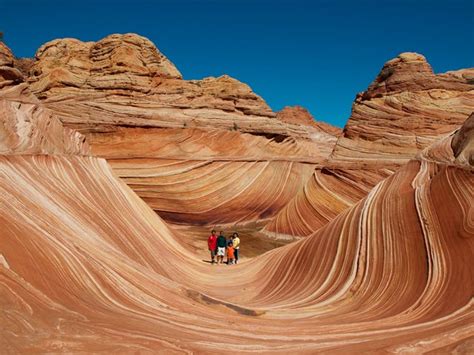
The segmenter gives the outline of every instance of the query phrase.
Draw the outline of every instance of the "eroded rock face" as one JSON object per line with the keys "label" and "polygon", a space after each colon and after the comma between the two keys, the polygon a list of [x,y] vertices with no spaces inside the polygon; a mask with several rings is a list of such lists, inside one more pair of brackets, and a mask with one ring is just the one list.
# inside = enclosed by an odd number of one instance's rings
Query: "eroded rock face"
{"label": "eroded rock face", "polygon": [[47,91],[56,87],[65,87],[69,86],[78,88],[113,89],[122,89],[136,91],[148,91],[154,78],[164,77],[169,78],[181,78],[181,74],[167,58],[157,50],[155,46],[146,38],[132,34],[111,35],[97,42],[85,42],[75,39],[60,39],[49,42],[39,48],[36,54],[36,61],[30,69],[30,73],[33,80],[32,90],[39,92]]}
{"label": "eroded rock face", "polygon": [[[267,234],[276,238],[306,237],[322,227],[346,209],[365,196],[374,186],[397,170],[409,159],[421,154],[426,158],[437,149],[447,152],[445,144],[435,141],[443,137],[450,139],[450,134],[459,127],[474,110],[474,69],[467,69],[435,75],[424,57],[415,53],[404,53],[385,64],[381,72],[365,92],[358,95],[353,105],[352,114],[327,161],[315,170],[313,176],[296,196],[264,229]],[[464,144],[453,142],[459,152],[458,163],[467,161],[470,149]],[[465,127],[463,132],[459,132],[459,136],[469,135],[470,129]]]}
{"label": "eroded rock face", "polygon": [[18,69],[14,68],[14,57],[10,50],[4,43],[0,41],[0,88],[7,86],[12,85],[23,82],[23,77],[21,73]]}
{"label": "eroded rock face", "polygon": [[[432,149],[430,161],[420,156],[380,183],[364,198],[310,237],[224,269],[203,262],[183,246],[182,241],[136,194],[117,178],[105,160],[93,157],[29,155],[0,155],[0,224],[0,307],[0,320],[7,330],[0,334],[0,343],[5,352],[36,352],[56,350],[71,352],[120,351],[209,352],[224,348],[231,351],[327,352],[420,352],[470,349],[472,335],[474,269],[467,266],[474,253],[474,226],[472,222],[473,170],[455,162],[447,163],[439,149]],[[463,138],[469,146],[473,136]],[[226,328],[221,337],[212,336]]]}
{"label": "eroded rock face", "polygon": [[30,91],[21,72],[14,67],[14,58],[10,51],[4,44],[0,42],[0,154],[73,154],[86,155],[90,152],[84,136],[74,130],[64,127],[59,119],[54,115],[52,111],[45,108],[42,104]]}
{"label": "eroded rock face", "polygon": [[456,162],[460,164],[468,164],[474,167],[474,113],[470,115],[470,116],[459,130],[455,134],[452,140],[451,147],[453,151]]}
{"label": "eroded rock face", "polygon": [[[83,42],[72,39],[55,40],[44,45],[37,52],[35,61],[29,70],[28,82],[31,89],[42,102],[60,118],[64,125],[85,135],[93,153],[108,160],[117,173],[146,201],[162,216],[173,222],[203,224],[264,221],[276,214],[303,186],[314,166],[329,155],[336,140],[335,136],[321,128],[278,119],[268,105],[245,84],[228,76],[187,81],[183,80],[172,64],[147,40],[135,35],[113,35],[97,42]],[[182,193],[187,193],[190,198],[182,200]],[[266,184],[267,178],[275,183]]]}
{"label": "eroded rock face", "polygon": [[[3,94],[10,95],[12,94],[11,90],[4,92],[5,89],[0,92],[0,113],[1,117],[0,126],[0,154],[78,154],[85,155],[89,154],[89,149],[84,136],[76,131],[69,128],[65,128],[57,117],[49,110],[42,107],[41,103],[37,102],[35,97],[31,95],[20,96],[16,99],[2,97]],[[21,87],[14,88],[15,91],[21,91]],[[27,87],[22,88],[27,91]]]}
{"label": "eroded rock face", "polygon": [[331,125],[320,121],[316,121],[309,111],[303,107],[299,106],[285,106],[281,111],[277,112],[277,118],[283,121],[288,123],[306,126],[312,127],[319,131],[326,133],[335,137],[338,137],[343,131],[339,128]]}
{"label": "eroded rock face", "polygon": [[439,138],[450,133],[461,125],[474,109],[474,69],[467,69],[435,75],[423,56],[415,53],[404,53],[396,58],[387,62],[378,76],[365,93],[358,95],[353,105],[351,116],[332,154],[332,159],[346,161],[368,160],[407,161]]}
{"label": "eroded rock face", "polygon": [[151,42],[137,35],[111,35],[98,42],[83,42],[73,39],[55,40],[44,45],[38,50],[34,63],[29,70],[29,81],[32,91],[50,107],[61,114],[63,122],[84,132],[90,129],[100,130],[106,127],[121,125],[132,125],[138,127],[183,128],[192,127],[228,129],[258,134],[279,135],[283,138],[287,137],[312,139],[306,129],[300,126],[281,122],[263,100],[250,89],[247,85],[225,75],[218,78],[211,77],[200,80],[182,80],[181,76],[172,63],[158,51]]}

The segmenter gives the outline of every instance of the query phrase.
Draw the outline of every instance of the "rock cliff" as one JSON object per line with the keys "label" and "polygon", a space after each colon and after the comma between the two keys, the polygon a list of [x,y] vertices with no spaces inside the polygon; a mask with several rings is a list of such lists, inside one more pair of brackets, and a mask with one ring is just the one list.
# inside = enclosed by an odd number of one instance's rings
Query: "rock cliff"
{"label": "rock cliff", "polygon": [[21,72],[14,65],[13,53],[0,41],[0,154],[76,154],[85,155],[89,154],[89,148],[83,135],[71,129],[63,127],[61,122],[52,111],[47,109],[30,91]]}
{"label": "rock cliff", "polygon": [[352,113],[330,156],[322,167],[317,167],[312,177],[305,186],[296,196],[265,228],[266,233],[276,238],[306,237],[322,227],[343,211],[365,196],[377,183],[390,175],[410,159],[414,158],[426,148],[437,140],[450,134],[459,127],[474,110],[474,68],[465,69],[435,75],[423,56],[415,53],[403,53],[385,64],[377,77],[365,92],[358,94],[353,104]]}
{"label": "rock cliff", "polygon": [[268,219],[284,206],[303,186],[310,175],[313,166],[327,157],[336,141],[334,134],[337,129],[322,125],[310,126],[279,119],[266,103],[245,84],[227,76],[197,80],[183,80],[174,65],[149,41],[137,35],[110,35],[99,42],[83,42],[72,39],[55,40],[44,45],[39,49],[33,62],[28,65],[28,81],[30,88],[46,107],[55,113],[64,125],[85,135],[93,153],[108,160],[115,171],[122,178],[164,218],[177,223],[211,224],[218,223],[243,223]]}
{"label": "rock cliff", "polygon": [[416,153],[428,146],[440,137],[448,134],[459,127],[474,109],[474,68],[466,69],[435,75],[423,56],[415,53],[402,53],[396,58],[386,62],[380,73],[366,91],[358,95],[353,105],[352,113],[344,129],[344,133],[339,139],[331,156],[334,160],[352,161],[361,159],[365,160],[406,161],[414,157]]}

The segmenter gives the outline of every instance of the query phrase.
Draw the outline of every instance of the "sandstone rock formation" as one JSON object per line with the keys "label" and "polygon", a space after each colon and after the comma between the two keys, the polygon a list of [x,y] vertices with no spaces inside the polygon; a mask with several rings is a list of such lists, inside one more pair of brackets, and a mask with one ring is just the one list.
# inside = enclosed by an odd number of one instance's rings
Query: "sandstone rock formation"
{"label": "sandstone rock formation", "polygon": [[353,105],[352,113],[328,160],[324,163],[322,168],[316,168],[312,178],[296,196],[265,228],[267,234],[276,238],[306,237],[322,227],[339,214],[367,194],[370,189],[439,138],[447,136],[461,125],[474,110],[474,69],[467,69],[435,75],[423,56],[415,53],[404,53],[396,58],[387,62],[378,76],[365,92],[358,95]]}
{"label": "sandstone rock formation", "polygon": [[[206,264],[184,245],[183,239],[116,175],[118,171],[134,189],[148,194],[159,185],[160,191],[153,199],[163,199],[168,206],[183,200],[181,210],[170,212],[184,220],[183,210],[199,215],[204,194],[211,202],[224,196],[227,204],[215,212],[246,220],[245,214],[256,218],[270,206],[282,206],[292,188],[302,185],[301,180],[312,174],[322,151],[311,154],[309,138],[303,146],[287,138],[280,142],[253,134],[197,128],[164,129],[115,124],[110,114],[108,125],[76,122],[91,141],[92,148],[109,159],[115,170],[104,159],[90,156],[82,136],[58,122],[52,96],[41,102],[31,95],[8,50],[0,46],[1,75],[0,194],[0,347],[4,353],[60,352],[135,352],[196,353],[241,352],[265,353],[364,352],[472,352],[474,328],[474,270],[471,266],[474,253],[474,196],[473,115],[452,133],[424,148],[394,173],[383,160],[377,167],[371,157],[355,164],[335,159],[318,168],[303,192],[312,197],[311,189],[328,191],[318,203],[327,224],[304,239],[231,267]],[[253,190],[239,203],[242,215],[227,207],[229,190]],[[291,202],[286,223],[299,227],[300,202]],[[222,146],[213,135],[238,143],[235,147]],[[337,203],[347,209],[333,219],[333,205]],[[80,100],[71,96],[71,108],[78,109]],[[282,160],[285,151],[291,152],[289,159]],[[258,193],[272,201],[256,199]],[[380,174],[389,176],[377,183]],[[90,105],[87,94],[82,99]]]}
{"label": "sandstone rock formation", "polygon": [[24,83],[23,75],[14,66],[13,56],[8,48],[0,41],[0,154],[80,154],[85,155],[90,152],[84,136],[74,130],[64,127],[58,118],[49,110],[44,108],[40,102],[29,90],[28,85]]}
{"label": "sandstone rock formation", "polygon": [[60,118],[64,125],[85,135],[93,153],[108,160],[115,171],[122,178],[163,217],[172,222],[202,224],[245,223],[269,219],[301,190],[315,165],[327,157],[336,141],[333,128],[319,124],[314,127],[284,121],[278,118],[268,105],[246,85],[228,76],[187,81],[182,79],[176,68],[147,40],[138,35],[111,35],[96,43],[67,39],[49,42],[40,48],[33,63],[29,65],[28,84],[37,97]]}
{"label": "sandstone rock formation", "polygon": [[29,82],[34,93],[61,115],[64,123],[75,126],[81,131],[85,131],[89,128],[98,131],[109,126],[130,125],[141,127],[183,128],[183,126],[230,129],[253,133],[305,136],[305,130],[293,125],[282,124],[265,102],[246,85],[225,75],[218,78],[209,77],[202,80],[182,80],[180,74],[171,62],[161,54],[151,42],[144,38],[133,34],[111,35],[96,43],[67,39],[56,40],[43,45],[37,52],[35,61],[30,70]]}
{"label": "sandstone rock formation", "polygon": [[[224,348],[234,352],[260,352],[313,353],[317,351],[360,352],[388,352],[467,351],[472,347],[474,308],[472,299],[474,268],[468,267],[474,253],[474,228],[472,211],[474,166],[457,163],[452,146],[471,147],[472,135],[465,134],[470,124],[470,120],[458,132],[430,148],[430,161],[421,155],[372,189],[367,196],[310,237],[232,267],[218,267],[203,263],[183,247],[174,232],[112,172],[105,160],[93,157],[54,155],[0,155],[0,251],[0,303],[2,310],[0,317],[4,330],[0,335],[0,344],[6,353],[53,351],[58,352],[217,352]],[[469,153],[463,162],[473,160]]]}
{"label": "sandstone rock formation", "polygon": [[396,58],[387,62],[378,76],[365,92],[358,95],[353,105],[351,116],[331,156],[335,160],[351,161],[370,160],[405,161],[414,157],[416,153],[430,145],[441,136],[446,135],[459,127],[474,109],[474,69],[472,68],[436,75],[423,56],[415,53],[403,53]]}
{"label": "sandstone rock formation", "polygon": [[367,195],[376,184],[393,173],[398,168],[394,166],[373,166],[361,165],[357,167],[340,164],[328,165],[314,170],[311,177],[306,183],[303,189],[299,191],[291,201],[286,205],[265,225],[264,232],[269,236],[276,239],[290,239],[309,236],[332,220],[342,212],[353,205]]}
{"label": "sandstone rock formation", "polygon": [[343,131],[339,128],[331,125],[324,122],[319,121],[315,121],[313,117],[308,110],[303,107],[299,106],[285,106],[281,111],[277,112],[277,118],[282,121],[287,123],[300,125],[312,127],[319,131],[324,132],[337,138]]}
{"label": "sandstone rock formation", "polygon": [[456,163],[461,164],[474,166],[474,113],[472,113],[461,128],[457,131],[452,140],[451,147],[453,151]]}

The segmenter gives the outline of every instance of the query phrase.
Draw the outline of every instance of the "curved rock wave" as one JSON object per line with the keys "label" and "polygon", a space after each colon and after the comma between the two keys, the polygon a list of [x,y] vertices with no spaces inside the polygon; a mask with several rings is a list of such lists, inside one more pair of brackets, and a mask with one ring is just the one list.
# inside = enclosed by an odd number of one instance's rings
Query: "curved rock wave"
{"label": "curved rock wave", "polygon": [[[35,59],[27,66],[20,66],[26,73],[29,86],[45,107],[53,111],[65,126],[76,130],[86,137],[93,153],[108,160],[119,175],[167,221],[192,224],[259,223],[273,216],[302,188],[309,177],[308,166],[319,163],[330,154],[337,139],[334,133],[340,131],[328,125],[311,125],[312,117],[305,121],[287,122],[276,115],[260,96],[254,93],[249,86],[228,76],[198,80],[183,80],[174,65],[148,40],[138,35],[110,35],[97,42],[84,42],[73,39],[61,39],[48,42],[37,51]],[[176,166],[193,164],[197,161],[206,161],[208,166],[197,166],[191,171],[172,167],[165,177],[161,172],[165,160]],[[171,178],[177,183],[168,183]]]}
{"label": "curved rock wave", "polygon": [[[187,128],[179,133],[163,130],[140,132],[143,127],[124,127],[111,121],[86,132],[93,139],[92,148],[107,156],[113,168],[103,159],[90,156],[81,134],[72,133],[57,120],[61,114],[30,97],[21,72],[14,69],[12,55],[0,45],[0,104],[2,117],[0,167],[0,346],[5,353],[45,352],[115,352],[218,353],[223,351],[263,353],[366,352],[387,352],[470,351],[474,345],[474,270],[471,266],[474,253],[474,218],[473,115],[458,130],[424,149],[411,150],[395,164],[362,164],[355,168],[350,161],[319,166],[324,150],[314,152],[296,139],[260,136]],[[263,219],[290,201],[292,194],[297,197],[282,210],[289,215],[286,220],[279,214],[276,220],[288,225],[290,233],[309,233],[308,237],[231,267],[206,264],[184,243],[182,235],[161,219],[148,204],[171,214],[167,218],[190,219],[182,211],[192,211],[199,219],[228,218],[234,220]],[[118,38],[118,57],[106,47],[95,48],[106,71],[110,60],[120,67],[122,52],[131,53],[130,66],[141,52],[127,49],[129,38]],[[387,71],[375,95],[398,92],[406,76]],[[224,136],[240,142],[237,149],[228,149],[212,136]],[[464,80],[464,73],[442,75],[442,80]],[[399,60],[418,66],[419,57],[405,56]],[[180,81],[154,68],[155,77]],[[314,203],[315,191],[327,191],[320,203]],[[152,63],[168,63],[152,50]],[[81,66],[71,55],[68,65]],[[180,139],[177,143],[170,139],[169,132]],[[128,185],[148,200],[146,204]],[[317,222],[305,217],[319,214]],[[310,180],[302,191],[304,177]],[[168,67],[171,76],[180,75]],[[407,158],[412,160],[396,170]]]}
{"label": "curved rock wave", "polygon": [[333,168],[328,167],[316,168],[311,177],[297,194],[270,222],[265,225],[263,232],[276,239],[290,239],[309,236],[332,220],[343,211],[352,206],[368,194],[373,186],[383,179],[391,175],[396,167],[367,168],[361,169],[360,167],[346,168],[340,165]]}
{"label": "curved rock wave", "polygon": [[450,139],[449,135],[460,126],[474,110],[474,68],[464,69],[435,75],[431,67],[423,56],[416,53],[402,53],[398,57],[388,61],[374,81],[365,92],[358,94],[354,102],[351,115],[344,129],[327,160],[318,165],[312,177],[291,202],[274,217],[265,227],[265,233],[276,238],[307,237],[366,195],[374,186],[433,144],[438,144],[440,138]]}
{"label": "curved rock wave", "polygon": [[[170,352],[211,352],[225,349],[242,352],[386,351],[394,352],[468,349],[474,328],[474,274],[470,265],[474,251],[474,217],[472,203],[474,196],[473,167],[456,163],[452,149],[452,164],[443,159],[414,160],[376,186],[367,196],[309,237],[233,267],[218,267],[203,263],[181,245],[175,233],[124,183],[117,179],[105,160],[91,157],[41,156],[0,156],[1,238],[0,279],[2,322],[7,329],[0,338],[3,347],[8,352],[49,350],[62,351],[148,351],[160,349]],[[437,157],[452,145],[446,139],[442,146],[432,150],[430,157]],[[469,146],[470,137],[461,130],[455,134],[464,146]]]}

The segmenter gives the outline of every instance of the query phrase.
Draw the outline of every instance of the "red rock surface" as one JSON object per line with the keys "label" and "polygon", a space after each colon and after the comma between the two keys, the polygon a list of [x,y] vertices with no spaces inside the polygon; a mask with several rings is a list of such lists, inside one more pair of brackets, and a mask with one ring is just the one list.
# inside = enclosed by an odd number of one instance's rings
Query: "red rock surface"
{"label": "red rock surface", "polygon": [[[0,201],[2,208],[0,238],[0,302],[2,309],[0,317],[4,330],[0,335],[0,343],[4,352],[101,352],[161,351],[169,353],[218,351],[309,353],[318,351],[357,352],[388,352],[467,351],[472,347],[474,310],[472,301],[474,269],[469,267],[474,253],[474,228],[472,212],[474,166],[457,165],[450,141],[446,140],[430,152],[432,160],[412,160],[400,170],[379,184],[363,199],[310,237],[232,267],[207,265],[182,246],[176,234],[112,172],[105,160],[92,157],[12,155],[0,155]],[[457,132],[456,146],[470,146],[472,136]],[[452,163],[444,162],[450,153]],[[440,161],[435,159],[443,151]]]}
{"label": "red rock surface", "polygon": [[[263,353],[368,352],[472,352],[474,328],[474,270],[471,266],[474,254],[474,158],[472,129],[474,116],[421,151],[392,175],[383,160],[379,171],[389,176],[369,190],[378,174],[373,163],[335,161],[314,174],[307,186],[327,190],[327,205],[347,202],[347,209],[334,218],[325,214],[328,224],[301,240],[232,266],[205,264],[195,250],[185,246],[184,236],[164,222],[115,172],[126,176],[131,168],[128,184],[162,186],[158,197],[183,202],[183,210],[200,209],[204,199],[221,199],[230,189],[228,180],[235,177],[234,190],[242,186],[257,186],[252,190],[283,204],[274,191],[268,197],[264,189],[287,191],[288,182],[312,174],[319,152],[314,156],[290,140],[278,141],[237,132],[196,129],[164,130],[143,127],[101,126],[96,132],[86,129],[93,148],[108,156],[114,171],[105,159],[89,156],[80,134],[62,126],[44,102],[24,102],[24,97],[34,99],[12,65],[11,54],[1,47],[0,60],[5,64],[0,85],[2,127],[0,138],[0,274],[0,347],[4,353],[87,352],[219,353],[223,351]],[[251,193],[239,205],[249,213],[265,210]],[[219,140],[209,139],[214,134],[239,143],[239,149],[222,149]],[[270,160],[269,155],[281,157],[286,150],[293,154],[286,160]],[[367,192],[358,203],[348,197]],[[296,217],[286,222],[298,226]],[[297,202],[287,211],[300,208]],[[149,182],[157,176],[164,180]],[[179,153],[196,159],[184,159]],[[246,240],[241,243],[245,254]],[[249,173],[255,167],[260,173]]]}
{"label": "red rock surface", "polygon": [[456,163],[461,164],[474,166],[474,114],[473,112],[463,125],[455,134],[452,140],[451,147],[452,148]]}
{"label": "red rock surface", "polygon": [[315,169],[311,177],[307,182],[302,190],[298,192],[292,200],[279,211],[277,215],[266,224],[264,231],[270,237],[277,239],[290,239],[309,236],[332,220],[342,212],[353,205],[367,195],[376,184],[393,173],[398,168],[394,166],[346,166],[342,164],[337,164],[332,166],[328,164],[327,166]]}
{"label": "red rock surface", "polygon": [[423,56],[415,53],[404,53],[386,63],[375,80],[364,93],[359,94],[353,105],[351,116],[331,156],[335,160],[351,161],[368,160],[405,161],[414,157],[416,153],[425,148],[442,136],[448,134],[459,127],[474,109],[474,68],[435,75]]}
{"label": "red rock surface", "polygon": [[93,153],[109,160],[116,173],[159,213],[170,222],[204,224],[260,221],[272,217],[302,188],[309,177],[313,166],[327,157],[336,141],[335,137],[319,129],[281,121],[262,99],[245,84],[227,76],[188,81],[182,79],[175,67],[147,40],[138,35],[111,35],[98,42],[83,42],[71,39],[56,40],[43,45],[37,52],[35,61],[30,68],[28,81],[31,89],[42,101],[45,106],[54,111],[67,127],[76,129],[87,137]]}
{"label": "red rock surface", "polygon": [[81,132],[89,129],[100,130],[108,126],[131,125],[138,127],[154,127],[171,128],[197,127],[231,129],[247,132],[288,135],[305,135],[305,130],[300,127],[281,123],[265,102],[246,85],[225,75],[218,78],[211,77],[200,80],[182,80],[180,74],[171,62],[159,52],[153,44],[145,38],[132,34],[125,35],[111,35],[97,42],[83,42],[72,39],[55,40],[44,45],[38,50],[35,61],[30,70],[29,83],[35,94],[62,115],[63,122],[70,125],[76,125]]}
{"label": "red rock surface", "polygon": [[1,117],[0,126],[0,154],[80,154],[85,155],[89,154],[89,148],[83,135],[69,128],[65,128],[53,112],[45,108],[37,98],[30,92],[28,87],[24,82],[23,75],[14,66],[13,56],[8,48],[0,41],[0,113]]}
{"label": "red rock surface", "polygon": [[285,106],[281,111],[277,112],[277,118],[282,121],[292,124],[294,124],[312,127],[319,131],[324,132],[333,136],[338,137],[343,131],[339,128],[331,125],[320,121],[316,121],[309,111],[303,107],[299,106]]}
{"label": "red rock surface", "polygon": [[315,170],[313,176],[295,198],[270,221],[265,228],[266,233],[275,238],[305,237],[322,227],[333,218],[366,195],[376,184],[398,169],[404,162],[414,157],[437,139],[447,136],[464,122],[470,113],[474,111],[474,69],[467,69],[435,75],[423,56],[415,53],[404,53],[384,64],[381,72],[365,92],[358,95],[353,105],[352,113],[328,160]]}

